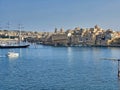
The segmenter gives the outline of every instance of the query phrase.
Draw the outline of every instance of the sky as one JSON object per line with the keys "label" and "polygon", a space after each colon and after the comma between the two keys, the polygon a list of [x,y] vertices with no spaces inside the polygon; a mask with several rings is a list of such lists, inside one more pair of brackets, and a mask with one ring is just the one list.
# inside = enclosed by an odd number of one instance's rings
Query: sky
{"label": "sky", "polygon": [[62,28],[65,30],[70,29],[74,29],[75,27],[86,28],[92,28],[96,25],[97,25],[106,30],[109,29],[120,31],[120,7],[120,0],[0,0],[0,28],[2,29],[6,29],[6,26],[9,21],[10,25],[10,30],[14,29],[18,29],[18,24],[21,24],[23,28],[23,30],[34,31],[40,31],[44,32],[49,31],[54,31],[55,28],[58,28],[58,31],[61,27]]}

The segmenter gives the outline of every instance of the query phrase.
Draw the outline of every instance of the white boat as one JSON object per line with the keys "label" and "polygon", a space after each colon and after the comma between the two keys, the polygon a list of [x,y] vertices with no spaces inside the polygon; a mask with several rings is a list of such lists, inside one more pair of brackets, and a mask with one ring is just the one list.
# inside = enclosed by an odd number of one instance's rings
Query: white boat
{"label": "white boat", "polygon": [[19,55],[19,53],[13,52],[8,52],[7,55],[9,57],[18,57]]}

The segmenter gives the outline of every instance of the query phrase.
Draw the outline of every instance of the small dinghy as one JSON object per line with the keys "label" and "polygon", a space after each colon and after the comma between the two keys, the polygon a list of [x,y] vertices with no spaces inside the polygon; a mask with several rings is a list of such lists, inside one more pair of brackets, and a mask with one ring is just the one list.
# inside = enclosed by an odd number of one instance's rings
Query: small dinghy
{"label": "small dinghy", "polygon": [[9,57],[18,57],[19,55],[20,54],[15,52],[11,51],[13,52],[8,52],[7,55]]}

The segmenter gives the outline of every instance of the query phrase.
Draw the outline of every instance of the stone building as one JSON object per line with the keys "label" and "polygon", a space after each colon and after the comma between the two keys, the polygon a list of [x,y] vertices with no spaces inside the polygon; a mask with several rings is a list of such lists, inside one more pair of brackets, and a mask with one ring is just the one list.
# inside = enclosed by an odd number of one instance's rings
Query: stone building
{"label": "stone building", "polygon": [[57,45],[63,46],[67,46],[68,42],[68,38],[66,34],[53,34],[51,37],[51,43],[55,46],[59,46]]}

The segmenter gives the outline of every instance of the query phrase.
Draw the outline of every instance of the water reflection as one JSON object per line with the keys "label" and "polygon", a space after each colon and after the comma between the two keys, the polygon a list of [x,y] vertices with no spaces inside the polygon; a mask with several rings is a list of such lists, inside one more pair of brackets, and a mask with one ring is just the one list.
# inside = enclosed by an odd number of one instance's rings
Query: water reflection
{"label": "water reflection", "polygon": [[73,53],[71,52],[73,52],[71,47],[68,47],[67,50],[67,56],[69,65],[71,65],[73,61]]}
{"label": "water reflection", "polygon": [[118,84],[118,90],[120,90],[120,77],[118,77],[118,81],[117,86]]}
{"label": "water reflection", "polygon": [[10,60],[16,60],[20,57],[19,56],[17,57],[6,57]]}
{"label": "water reflection", "polygon": [[1,83],[4,82],[9,75],[10,73],[10,68],[9,59],[8,61],[6,56],[5,58],[0,58],[0,82],[1,80],[2,82],[1,81],[0,84],[1,85],[3,84]]}

